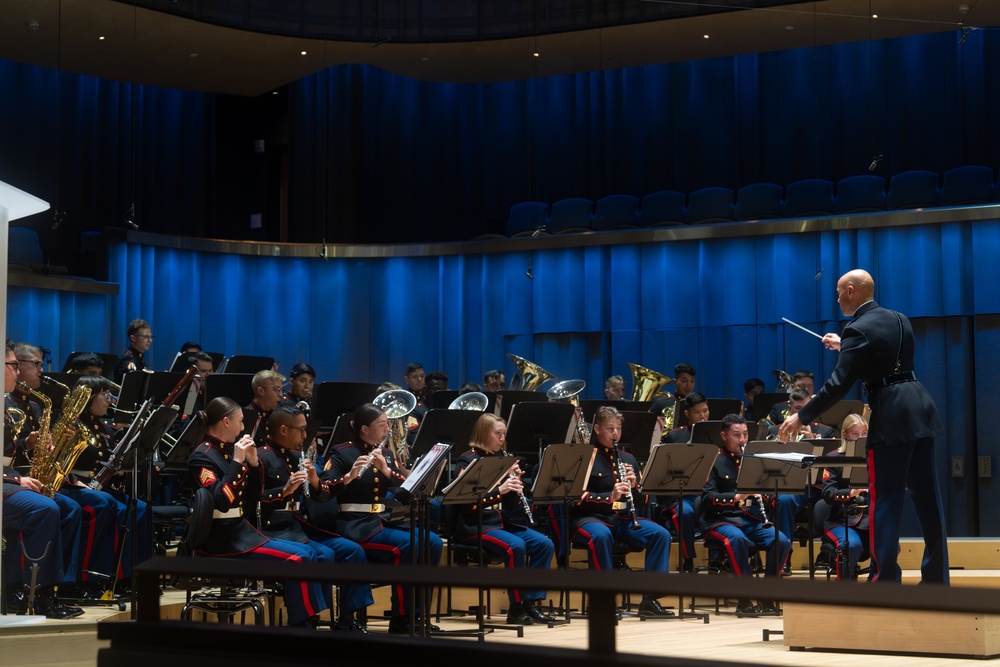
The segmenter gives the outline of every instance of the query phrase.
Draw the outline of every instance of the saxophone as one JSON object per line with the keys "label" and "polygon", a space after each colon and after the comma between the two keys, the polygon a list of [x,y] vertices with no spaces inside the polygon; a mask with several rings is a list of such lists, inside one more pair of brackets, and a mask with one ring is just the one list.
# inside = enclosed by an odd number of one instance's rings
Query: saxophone
{"label": "saxophone", "polygon": [[52,400],[45,394],[31,388],[24,382],[18,382],[17,386],[23,392],[31,395],[42,403],[42,414],[39,421],[39,428],[34,452],[31,458],[31,468],[29,473],[30,477],[36,478],[36,471],[40,470],[49,465],[52,457],[47,442],[49,436],[52,411]]}
{"label": "saxophone", "polygon": [[[77,459],[92,443],[96,445],[96,439],[93,433],[81,424],[76,430],[71,430],[91,398],[91,388],[77,385],[64,402],[62,415],[51,431],[52,437],[52,449],[45,448],[45,457],[34,456],[30,476],[39,480],[43,485],[43,492],[51,499],[72,470]],[[39,436],[39,443],[43,442]]]}

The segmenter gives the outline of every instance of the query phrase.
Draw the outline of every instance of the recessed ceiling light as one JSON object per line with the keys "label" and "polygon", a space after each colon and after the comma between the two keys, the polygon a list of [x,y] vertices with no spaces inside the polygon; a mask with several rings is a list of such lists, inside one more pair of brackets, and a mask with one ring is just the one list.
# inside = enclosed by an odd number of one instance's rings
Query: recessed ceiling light
{"label": "recessed ceiling light", "polygon": [[106,37],[102,35],[98,37],[99,42],[100,41],[105,41]]}
{"label": "recessed ceiling light", "polygon": [[536,52],[534,52],[533,55],[533,57],[540,57],[540,53]]}
{"label": "recessed ceiling light", "polygon": [[430,58],[426,56],[424,56],[419,59],[423,62],[426,62],[430,60]]}
{"label": "recessed ceiling light", "polygon": [[704,34],[703,37],[704,39],[708,39],[710,38],[709,34]]}
{"label": "recessed ceiling light", "polygon": [[279,92],[277,91],[272,91],[272,95],[279,95]]}
{"label": "recessed ceiling light", "polygon": [[193,59],[194,58],[198,58],[199,56],[200,55],[196,52],[193,52],[189,54],[189,57]]}
{"label": "recessed ceiling light", "polygon": [[307,51],[304,50],[300,52],[302,56],[306,56],[307,55]]}
{"label": "recessed ceiling light", "polygon": [[872,14],[872,18],[875,19],[879,18],[878,17],[878,15],[876,14]]}
{"label": "recessed ceiling light", "polygon": [[786,30],[790,31],[794,30],[794,26],[792,25],[786,25],[785,28]]}

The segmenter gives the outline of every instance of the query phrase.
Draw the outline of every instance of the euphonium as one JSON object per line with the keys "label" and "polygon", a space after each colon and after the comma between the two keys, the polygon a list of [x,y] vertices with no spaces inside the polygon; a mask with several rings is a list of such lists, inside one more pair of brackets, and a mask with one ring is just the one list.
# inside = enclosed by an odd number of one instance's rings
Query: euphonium
{"label": "euphonium", "polygon": [[62,415],[52,431],[52,445],[51,450],[44,447],[44,442],[39,436],[38,445],[42,446],[46,455],[40,458],[37,451],[32,463],[30,476],[39,480],[44,486],[43,492],[49,497],[53,497],[71,471],[77,459],[86,450],[94,436],[90,431],[81,425],[74,431],[73,426],[91,398],[91,388],[77,385],[64,402]]}
{"label": "euphonium", "polygon": [[516,368],[519,381],[516,385],[512,377],[510,389],[525,391],[533,391],[549,380],[553,380],[557,379],[556,377],[541,367],[523,358],[513,354],[508,353],[508,357],[512,360]]}
{"label": "euphonium", "polygon": [[651,401],[656,394],[666,385],[674,382],[674,379],[657,372],[634,363],[627,363],[632,373],[633,388],[630,400],[640,402]]}
{"label": "euphonium", "polygon": [[567,380],[556,383],[545,393],[550,400],[564,402],[568,400],[574,406],[578,414],[576,430],[574,434],[574,442],[585,445],[590,443],[590,432],[577,397],[586,386],[585,380]]}

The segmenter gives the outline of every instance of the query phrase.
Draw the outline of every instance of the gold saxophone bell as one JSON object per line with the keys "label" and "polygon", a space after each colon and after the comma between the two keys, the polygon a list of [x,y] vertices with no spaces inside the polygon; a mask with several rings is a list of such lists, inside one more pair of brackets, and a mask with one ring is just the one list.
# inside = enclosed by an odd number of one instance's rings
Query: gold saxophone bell
{"label": "gold saxophone bell", "polygon": [[633,388],[630,400],[640,402],[652,401],[654,396],[660,392],[664,386],[674,382],[674,379],[662,374],[637,364],[633,363],[627,363],[632,373],[632,382]]}
{"label": "gold saxophone bell", "polygon": [[555,376],[536,364],[516,355],[508,353],[508,357],[513,361],[516,369],[516,377],[512,377],[509,389],[524,391],[533,391],[546,382],[550,380],[558,380]]}

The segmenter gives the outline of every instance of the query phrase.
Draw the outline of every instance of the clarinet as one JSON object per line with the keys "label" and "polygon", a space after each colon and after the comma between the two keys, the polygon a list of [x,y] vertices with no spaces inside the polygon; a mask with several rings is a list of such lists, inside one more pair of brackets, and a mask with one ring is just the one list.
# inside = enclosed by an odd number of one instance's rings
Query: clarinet
{"label": "clarinet", "polygon": [[[528,519],[529,525],[534,526],[535,524],[531,508],[530,503],[524,494],[522,490],[517,492],[521,504]],[[500,449],[498,452],[502,458],[506,458],[512,455],[504,449]],[[516,473],[511,469],[508,476],[510,478],[517,477]]]}
{"label": "clarinet", "polygon": [[[625,496],[626,508],[630,515],[631,519],[631,530],[637,530],[641,527],[638,520],[630,484],[629,492]],[[612,445],[615,452],[615,462],[619,481],[626,482],[626,470],[621,458],[617,445],[617,441],[613,441]]]}

